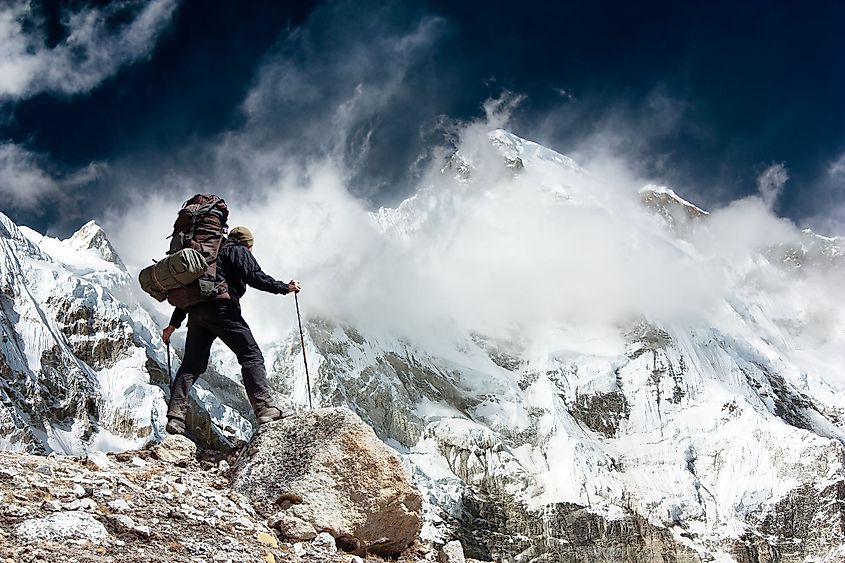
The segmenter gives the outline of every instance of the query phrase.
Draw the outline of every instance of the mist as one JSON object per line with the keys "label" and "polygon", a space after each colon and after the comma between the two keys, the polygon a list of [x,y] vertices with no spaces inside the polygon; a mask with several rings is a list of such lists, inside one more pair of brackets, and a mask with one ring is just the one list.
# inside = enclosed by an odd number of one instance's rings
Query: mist
{"label": "mist", "polygon": [[[509,129],[524,97],[507,92],[485,102],[479,118],[461,121],[442,115],[436,123],[420,121],[418,137],[431,140],[412,163],[413,174],[398,175],[408,184],[392,186],[390,191],[412,195],[392,208],[375,208],[360,185],[377,116],[407,95],[414,82],[405,80],[444,31],[442,21],[430,18],[410,27],[373,30],[379,41],[339,50],[334,64],[317,67],[293,45],[308,29],[288,39],[266,59],[242,105],[243,124],[214,138],[197,141],[177,156],[163,154],[164,170],[151,190],[149,172],[141,174],[127,163],[112,165],[112,179],[125,204],[104,215],[104,228],[133,273],[163,255],[177,210],[195,192],[214,192],[226,198],[231,210],[229,226],[247,225],[256,236],[254,254],[264,271],[280,280],[299,279],[304,287],[299,297],[305,318],[328,318],[374,335],[387,334],[433,348],[453,347],[472,333],[526,342],[558,329],[579,334],[622,332],[638,318],[667,325],[715,327],[727,334],[738,332],[734,303],[762,288],[780,297],[773,314],[798,320],[780,334],[816,347],[841,343],[844,316],[841,261],[790,269],[779,262],[785,248],[801,248],[806,236],[795,224],[776,215],[777,201],[789,176],[779,164],[760,177],[760,193],[709,210],[711,214],[676,231],[641,201],[640,189],[661,179],[644,175],[639,151],[622,151],[619,135],[637,135],[636,124],[606,119],[580,144],[548,148],[580,157],[576,168],[556,162],[552,152],[541,158],[525,157],[524,168],[511,166],[490,135],[495,129]],[[241,303],[259,342],[280,342],[297,326],[293,299],[250,291]],[[299,143],[276,133],[295,101],[304,109],[300,120],[292,122],[305,129]],[[329,82],[343,86],[319,97],[320,113],[303,101],[309,92],[319,93]],[[679,195],[695,203],[703,199],[681,186],[672,186]],[[376,55],[387,50],[395,55],[381,62]]]}
{"label": "mist", "polygon": [[[657,322],[719,325],[727,302],[746,286],[766,250],[801,244],[802,232],[792,223],[775,215],[765,199],[755,196],[731,203],[697,223],[684,238],[677,235],[640,201],[639,190],[646,182],[621,160],[601,157],[576,170],[545,160],[529,160],[521,171],[510,167],[488,135],[496,126],[507,125],[507,115],[495,110],[485,119],[460,125],[452,159],[431,162],[413,188],[415,195],[397,208],[375,212],[348,190],[349,169],[332,153],[306,161],[278,162],[280,174],[273,182],[256,186],[248,198],[229,196],[230,226],[247,225],[256,235],[254,254],[266,272],[281,280],[300,279],[304,288],[300,297],[306,316],[327,318],[379,334],[435,341],[450,341],[475,331],[498,338],[529,339],[552,327],[621,326],[642,315]],[[125,261],[136,271],[164,252],[175,213],[190,191],[169,197],[159,196],[135,202],[136,213],[107,219],[106,228]],[[296,326],[292,299],[251,291],[243,301],[244,313],[262,342],[280,341]],[[809,302],[803,314],[840,323],[829,304],[841,302],[842,292],[833,281],[842,268],[818,269],[811,277],[773,270],[782,277],[753,281],[775,285],[790,280],[804,287],[834,292],[827,304]],[[468,178],[456,172],[454,164],[459,161],[471,166]]]}

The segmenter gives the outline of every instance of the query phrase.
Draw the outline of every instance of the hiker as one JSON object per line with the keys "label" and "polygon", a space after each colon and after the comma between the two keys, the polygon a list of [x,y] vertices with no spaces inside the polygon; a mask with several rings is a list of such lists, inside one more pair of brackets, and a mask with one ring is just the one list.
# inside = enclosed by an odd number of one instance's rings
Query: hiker
{"label": "hiker", "polygon": [[217,258],[216,278],[228,286],[227,292],[183,309],[176,306],[167,327],[162,331],[162,339],[168,344],[173,333],[187,316],[188,331],[185,346],[184,359],[171,386],[171,396],[168,409],[166,431],[172,434],[184,434],[188,392],[194,383],[206,370],[213,341],[219,337],[236,355],[241,368],[244,388],[260,425],[283,417],[283,413],[274,405],[262,354],[247,324],[242,316],[239,301],[244,294],[248,285],[262,291],[278,294],[298,293],[301,289],[300,281],[292,280],[287,283],[277,281],[263,272],[252,254],[254,238],[250,230],[245,227],[234,227],[221,246]]}

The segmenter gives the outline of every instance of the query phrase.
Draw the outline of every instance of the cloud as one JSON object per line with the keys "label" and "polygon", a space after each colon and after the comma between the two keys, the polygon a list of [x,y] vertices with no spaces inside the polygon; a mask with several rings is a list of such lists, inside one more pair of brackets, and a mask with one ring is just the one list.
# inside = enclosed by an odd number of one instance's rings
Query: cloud
{"label": "cloud", "polygon": [[430,57],[438,42],[450,30],[443,19],[426,15],[410,16],[397,5],[371,4],[364,10],[358,2],[336,2],[318,6],[301,28],[286,30],[261,62],[240,107],[241,114],[236,127],[209,138],[193,140],[180,148],[144,161],[131,155],[110,167],[109,185],[122,187],[114,205],[125,205],[125,193],[135,191],[177,193],[183,199],[198,191],[210,190],[245,201],[259,197],[283,181],[308,184],[309,164],[316,160],[332,162],[350,192],[376,206],[386,198],[402,198],[414,189],[410,181],[439,150],[439,143],[429,143],[429,137],[444,134],[437,125],[442,117],[435,113],[439,100],[422,95],[431,83]]}
{"label": "cloud", "polygon": [[571,89],[563,88],[553,88],[554,91],[562,98],[570,102],[574,102],[578,100],[575,95]]}
{"label": "cloud", "polygon": [[0,191],[7,199],[11,203],[11,207],[30,208],[39,203],[45,196],[54,192],[58,189],[58,183],[40,167],[38,156],[12,143],[2,143],[0,147]]}
{"label": "cloud", "polygon": [[0,192],[4,197],[5,203],[11,208],[34,210],[48,197],[61,197],[65,195],[64,190],[86,185],[100,178],[106,168],[102,163],[93,163],[88,166],[70,173],[62,174],[53,173],[45,168],[46,158],[13,143],[0,143]]}
{"label": "cloud", "polygon": [[[703,324],[718,323],[727,299],[744,278],[733,273],[769,247],[795,243],[801,235],[794,225],[773,215],[759,197],[748,198],[716,211],[685,241],[678,241],[638,199],[642,180],[621,160],[597,159],[584,163],[591,175],[537,159],[516,174],[487,135],[494,125],[505,125],[513,97],[489,101],[487,117],[455,128],[457,154],[474,168],[467,179],[441,161],[428,163],[414,187],[415,195],[397,209],[375,214],[350,192],[344,162],[327,154],[289,161],[283,153],[275,155],[279,175],[246,198],[230,197],[230,225],[247,224],[256,236],[255,254],[266,272],[280,279],[303,280],[302,302],[308,316],[320,316],[352,324],[362,330],[411,338],[417,343],[442,349],[443,342],[476,330],[495,337],[528,339],[561,326],[623,326],[638,314],[666,322],[687,318]],[[162,254],[180,197],[176,193],[151,200],[138,197],[132,214],[115,215],[106,225],[125,261],[137,267]],[[253,291],[243,302],[246,315],[262,342],[284,339],[296,321],[292,307],[282,298]]]}
{"label": "cloud", "polygon": [[[148,2],[124,1],[111,3],[103,7],[86,7],[76,11],[64,11],[62,22],[67,34],[56,46],[48,46],[38,24],[30,2],[4,3],[0,9],[0,101],[26,98],[45,91],[66,94],[74,94],[89,91],[124,65],[143,58],[149,54],[162,30],[167,26],[176,7],[176,0],[155,0]],[[115,20],[127,18],[127,13],[131,19],[126,23],[115,24]]]}
{"label": "cloud", "polygon": [[785,185],[789,178],[788,171],[783,163],[778,163],[770,166],[758,176],[757,181],[758,192],[766,206],[770,209],[774,209],[776,203],[783,191]]}
{"label": "cloud", "polygon": [[[778,218],[759,196],[743,199],[716,210],[684,239],[679,239],[640,202],[637,190],[645,184],[635,152],[594,136],[565,150],[578,153],[590,174],[562,169],[551,161],[537,161],[518,172],[508,166],[487,135],[493,127],[508,127],[522,97],[508,93],[479,105],[485,116],[464,122],[444,117],[426,127],[438,127],[441,133],[402,190],[410,196],[398,209],[375,213],[354,182],[373,155],[374,137],[384,132],[376,124],[415,86],[414,71],[444,32],[442,22],[432,18],[401,25],[374,23],[358,35],[346,35],[351,16],[335,5],[316,14],[316,20],[287,36],[266,59],[243,103],[245,121],[236,129],[184,152],[166,169],[156,169],[156,195],[150,196],[150,181],[125,168],[112,177],[132,211],[117,208],[104,223],[125,262],[136,269],[163,255],[175,213],[182,201],[197,191],[213,191],[226,197],[231,207],[230,225],[248,225],[256,236],[255,255],[267,273],[279,279],[301,279],[303,314],[345,321],[374,333],[407,336],[418,344],[458,338],[470,331],[527,339],[565,327],[586,333],[591,325],[624,326],[637,314],[668,322],[680,320],[732,329],[730,299],[754,284],[780,281],[777,261],[771,267],[775,273],[761,280],[752,275],[766,249],[800,244],[801,233],[791,222]],[[279,341],[296,325],[291,299],[251,291],[243,303],[245,316],[262,342]],[[626,121],[632,135],[654,124],[670,135],[686,111],[684,104],[657,91],[639,121]],[[475,168],[467,180],[447,160],[455,151]],[[337,47],[329,57],[316,46],[331,38]],[[794,302],[814,312],[821,304]],[[785,310],[783,319],[809,313]]]}
{"label": "cloud", "polygon": [[837,179],[845,184],[845,151],[840,156],[829,164],[827,171],[828,176],[832,178]]}
{"label": "cloud", "polygon": [[819,233],[835,236],[845,235],[845,151],[837,157],[826,163],[816,183],[808,190],[807,203],[809,210],[803,221],[806,226]]}

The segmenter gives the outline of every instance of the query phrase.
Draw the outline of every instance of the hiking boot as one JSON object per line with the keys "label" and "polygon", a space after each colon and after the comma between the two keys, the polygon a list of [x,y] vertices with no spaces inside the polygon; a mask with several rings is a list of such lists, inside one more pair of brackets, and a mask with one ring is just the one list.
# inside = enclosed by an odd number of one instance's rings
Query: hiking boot
{"label": "hiking boot", "polygon": [[184,435],[186,431],[186,426],[184,421],[180,419],[174,418],[169,418],[165,429],[167,433],[177,435]]}
{"label": "hiking boot", "polygon": [[262,407],[255,412],[259,426],[273,421],[282,419],[285,415],[281,410],[274,406]]}

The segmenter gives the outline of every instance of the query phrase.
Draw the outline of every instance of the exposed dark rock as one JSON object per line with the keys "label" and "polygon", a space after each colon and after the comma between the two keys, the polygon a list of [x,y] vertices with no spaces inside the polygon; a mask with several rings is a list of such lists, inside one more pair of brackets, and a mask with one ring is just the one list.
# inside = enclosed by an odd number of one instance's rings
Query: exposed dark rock
{"label": "exposed dark rock", "polygon": [[609,438],[614,437],[619,428],[620,422],[629,416],[630,408],[623,392],[617,391],[578,395],[574,405],[570,406],[569,411],[574,418],[593,431],[598,432]]}

